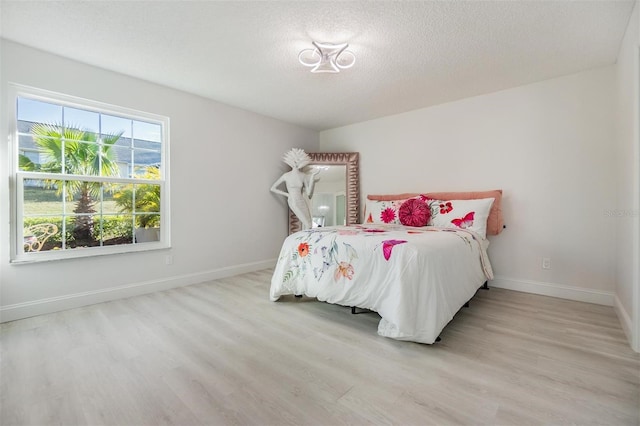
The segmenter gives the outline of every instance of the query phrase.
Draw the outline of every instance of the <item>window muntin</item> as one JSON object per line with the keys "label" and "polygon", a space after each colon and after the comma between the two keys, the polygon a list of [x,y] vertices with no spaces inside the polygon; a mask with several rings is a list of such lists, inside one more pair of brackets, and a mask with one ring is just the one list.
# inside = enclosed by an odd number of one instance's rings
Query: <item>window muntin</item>
{"label": "window muntin", "polygon": [[[37,90],[22,90],[16,89],[14,193],[15,208],[12,213],[14,218],[12,261],[23,261],[72,257],[169,247],[168,217],[167,157],[167,118],[88,101],[81,101],[66,96],[47,93],[45,97]],[[48,224],[46,242],[34,246],[29,243],[44,237],[37,235],[43,224]]]}

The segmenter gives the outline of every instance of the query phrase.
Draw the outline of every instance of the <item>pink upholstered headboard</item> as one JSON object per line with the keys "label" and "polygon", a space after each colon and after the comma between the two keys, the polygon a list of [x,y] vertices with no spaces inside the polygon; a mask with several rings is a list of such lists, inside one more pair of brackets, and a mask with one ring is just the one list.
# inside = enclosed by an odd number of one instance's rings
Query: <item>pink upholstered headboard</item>
{"label": "pink upholstered headboard", "polygon": [[423,195],[433,199],[444,200],[463,200],[474,199],[493,198],[495,199],[490,211],[487,221],[487,234],[492,235],[498,235],[504,229],[504,222],[501,203],[502,194],[502,190],[491,190],[489,191],[455,192],[438,192],[416,193],[409,193],[382,195],[368,195],[367,198],[371,200],[376,200],[385,201],[406,199],[414,197],[419,195]]}

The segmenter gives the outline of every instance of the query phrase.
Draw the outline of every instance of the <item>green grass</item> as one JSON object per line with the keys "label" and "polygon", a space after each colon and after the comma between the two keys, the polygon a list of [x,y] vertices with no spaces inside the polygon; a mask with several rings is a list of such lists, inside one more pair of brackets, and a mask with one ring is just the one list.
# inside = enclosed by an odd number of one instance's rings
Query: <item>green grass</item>
{"label": "green grass", "polygon": [[[24,193],[24,213],[28,215],[36,215],[61,214],[63,208],[63,204],[61,196],[56,195],[56,191],[51,189],[33,188],[25,188]],[[119,213],[120,210],[110,194],[103,202],[102,207],[104,213]],[[66,204],[66,214],[72,214],[75,207],[75,202],[69,200]],[[99,212],[100,204],[96,203],[94,209]]]}
{"label": "green grass", "polygon": [[56,191],[51,189],[35,188],[24,188],[24,196],[25,202],[53,202],[60,201],[61,197],[56,195]]}
{"label": "green grass", "polygon": [[[34,202],[25,200],[24,207],[24,213],[28,215],[34,215],[61,214],[63,208],[63,204],[61,201],[53,202]],[[120,213],[119,209],[114,201],[104,201],[102,207],[104,213]],[[66,202],[66,214],[72,214],[76,204],[72,202]],[[95,204],[94,209],[99,213],[99,203]]]}

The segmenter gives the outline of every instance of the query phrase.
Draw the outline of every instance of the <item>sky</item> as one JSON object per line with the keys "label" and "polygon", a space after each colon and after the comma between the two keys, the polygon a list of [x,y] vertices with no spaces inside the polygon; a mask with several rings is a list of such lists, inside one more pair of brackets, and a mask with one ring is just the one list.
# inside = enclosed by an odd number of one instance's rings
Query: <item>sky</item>
{"label": "sky", "polygon": [[116,134],[123,132],[122,137],[157,142],[162,142],[161,128],[160,124],[129,119],[113,115],[104,114],[93,111],[54,104],[32,99],[19,97],[17,108],[18,120],[45,123],[60,124],[97,133],[100,131],[104,134]]}

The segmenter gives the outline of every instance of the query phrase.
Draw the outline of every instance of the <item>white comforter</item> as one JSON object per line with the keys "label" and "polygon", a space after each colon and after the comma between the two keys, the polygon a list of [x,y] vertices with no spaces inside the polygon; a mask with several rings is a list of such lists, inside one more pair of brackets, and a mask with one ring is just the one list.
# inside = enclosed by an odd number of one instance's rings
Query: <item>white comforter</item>
{"label": "white comforter", "polygon": [[395,339],[433,344],[444,327],[487,279],[492,279],[493,275],[486,251],[489,241],[468,230],[430,227],[416,228],[393,225],[355,225],[357,226],[319,228],[297,232],[285,240],[272,278],[270,297],[273,302],[286,294],[305,295],[330,303],[365,308],[378,312],[382,318],[378,327],[378,334]]}

